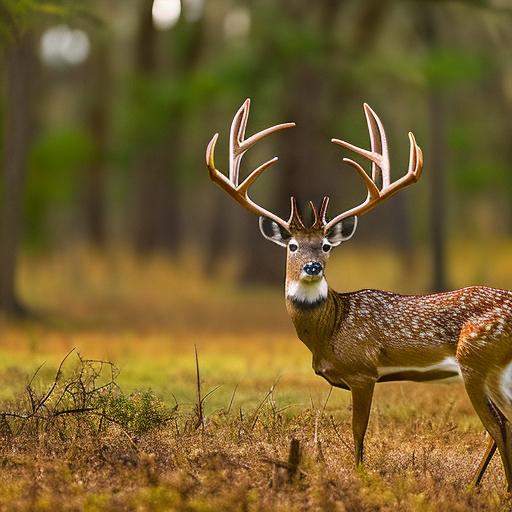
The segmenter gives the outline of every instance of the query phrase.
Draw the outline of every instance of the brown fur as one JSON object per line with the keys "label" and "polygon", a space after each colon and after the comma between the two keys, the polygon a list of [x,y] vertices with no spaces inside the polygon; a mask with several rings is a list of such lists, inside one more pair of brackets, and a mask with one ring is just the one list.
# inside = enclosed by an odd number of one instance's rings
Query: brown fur
{"label": "brown fur", "polygon": [[329,258],[330,252],[325,253],[322,249],[322,242],[324,238],[323,233],[318,230],[306,229],[302,230],[293,230],[291,234],[298,243],[300,249],[293,254],[288,248],[287,252],[286,273],[287,280],[293,280],[298,281],[303,268],[306,263],[310,261],[318,261],[324,268]]}

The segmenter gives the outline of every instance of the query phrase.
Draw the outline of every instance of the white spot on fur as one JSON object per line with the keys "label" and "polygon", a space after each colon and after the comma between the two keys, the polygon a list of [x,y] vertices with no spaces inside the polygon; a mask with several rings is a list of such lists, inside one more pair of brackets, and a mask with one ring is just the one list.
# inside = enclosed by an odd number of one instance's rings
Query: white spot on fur
{"label": "white spot on fur", "polygon": [[310,303],[314,303],[327,297],[328,293],[328,285],[326,280],[323,276],[321,279],[310,281],[288,281],[286,285],[286,296],[299,302]]}

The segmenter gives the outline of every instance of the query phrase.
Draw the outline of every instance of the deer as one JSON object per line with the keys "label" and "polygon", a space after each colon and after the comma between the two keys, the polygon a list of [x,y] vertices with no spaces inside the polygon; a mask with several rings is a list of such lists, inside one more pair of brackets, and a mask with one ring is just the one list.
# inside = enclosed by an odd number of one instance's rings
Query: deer
{"label": "deer", "polygon": [[332,143],[357,154],[371,162],[371,175],[357,162],[349,158],[342,158],[361,178],[367,190],[366,198],[359,204],[330,218],[327,213],[330,198],[324,197],[318,209],[309,201],[313,222],[308,227],[299,211],[296,199],[292,196],[289,219],[285,220],[253,201],[248,195],[249,187],[279,159],[275,157],[260,165],[240,181],[240,164],[245,153],[256,143],[272,133],[293,127],[296,123],[285,123],[267,128],[247,138],[245,135],[251,100],[247,99],[234,116],[229,134],[229,170],[227,176],[216,168],[214,154],[219,134],[215,134],[207,146],[206,162],[211,180],[248,211],[258,216],[261,235],[286,249],[285,303],[298,337],[312,353],[312,365],[315,372],[333,386],[350,391],[352,399],[352,426],[355,466],[363,465],[363,450],[375,385],[382,382],[403,381],[421,382],[456,378],[462,380],[473,407],[490,436],[488,445],[471,484],[478,486],[497,448],[501,457],[508,488],[512,493],[512,292],[483,286],[473,286],[453,291],[421,295],[406,295],[373,289],[337,293],[327,283],[325,270],[331,251],[354,237],[359,218],[383,202],[420,179],[423,166],[423,154],[413,134],[409,132],[409,164],[406,174],[392,182],[387,140],[382,122],[368,104],[363,104],[372,149],[361,148],[343,140],[333,138]]}

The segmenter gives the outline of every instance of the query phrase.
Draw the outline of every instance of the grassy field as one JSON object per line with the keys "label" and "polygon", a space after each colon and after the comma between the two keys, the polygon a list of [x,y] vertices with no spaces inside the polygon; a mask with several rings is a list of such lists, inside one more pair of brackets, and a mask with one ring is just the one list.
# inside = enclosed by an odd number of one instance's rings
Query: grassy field
{"label": "grassy field", "polygon": [[[269,510],[369,511],[510,510],[512,503],[505,492],[504,475],[497,457],[492,463],[479,491],[467,487],[487,440],[460,384],[379,384],[367,436],[365,471],[353,470],[349,393],[334,389],[312,372],[310,354],[295,337],[280,290],[235,288],[232,278],[237,268],[227,265],[216,278],[201,276],[197,259],[188,254],[174,267],[160,257],[140,262],[119,252],[101,259],[83,249],[52,257],[25,259],[21,269],[21,292],[41,316],[41,320],[15,324],[0,320],[0,411],[11,415],[0,416],[0,510],[175,510],[194,511]],[[414,293],[425,289],[427,281],[426,262],[421,254],[406,273],[392,252],[369,250],[344,251],[329,269],[333,287],[342,290],[374,286]],[[454,247],[451,255],[453,286],[481,283],[512,289],[511,247],[503,244],[486,249],[493,254],[478,254],[468,248]],[[296,475],[287,463],[291,439],[300,441],[301,457]],[[195,349],[198,353],[201,396],[198,400]],[[73,347],[57,376],[58,365]],[[492,257],[493,267],[482,263]],[[111,361],[112,366],[91,360]]]}

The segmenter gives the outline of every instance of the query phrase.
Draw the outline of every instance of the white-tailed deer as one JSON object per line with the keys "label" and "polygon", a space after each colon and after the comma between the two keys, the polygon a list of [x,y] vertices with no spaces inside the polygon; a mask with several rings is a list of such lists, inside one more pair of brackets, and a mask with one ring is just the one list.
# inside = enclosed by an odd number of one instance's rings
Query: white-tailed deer
{"label": "white-tailed deer", "polygon": [[367,427],[374,387],[377,382],[402,381],[428,381],[461,376],[473,406],[491,437],[489,445],[475,476],[474,483],[479,483],[497,446],[504,466],[509,490],[512,490],[512,345],[512,292],[484,287],[471,287],[451,292],[425,295],[405,295],[370,289],[338,294],[328,286],[324,270],[332,248],[350,239],[356,230],[357,218],[397,192],[418,180],[422,172],[423,157],[413,135],[409,132],[410,158],[407,173],[396,181],[391,181],[387,144],[382,122],[366,103],[364,109],[370,134],[371,150],[362,149],[342,140],[332,139],[333,143],[356,152],[372,162],[371,178],[356,161],[344,158],[363,179],[368,191],[366,199],[359,205],[327,220],[328,197],[324,198],[318,211],[311,202],[314,221],[310,227],[305,226],[295,200],[291,197],[291,214],[288,222],[255,203],[248,196],[248,188],[268,168],[277,161],[277,157],[261,165],[240,183],[239,172],[241,159],[247,150],[266,135],[295,125],[291,123],[274,126],[245,139],[250,103],[247,99],[235,116],[231,126],[228,177],[217,170],[213,159],[217,133],[207,147],[206,158],[211,179],[248,210],[258,215],[262,236],[287,248],[285,296],[287,308],[299,337],[313,353],[313,370],[334,386],[352,391],[353,406],[352,424],[356,466],[362,463],[364,438]]}

